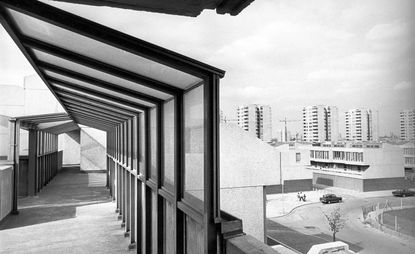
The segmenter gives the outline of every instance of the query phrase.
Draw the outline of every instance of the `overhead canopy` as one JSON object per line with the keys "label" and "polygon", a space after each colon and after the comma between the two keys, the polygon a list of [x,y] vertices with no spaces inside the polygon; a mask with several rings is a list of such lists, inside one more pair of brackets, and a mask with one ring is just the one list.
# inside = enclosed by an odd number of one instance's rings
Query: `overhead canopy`
{"label": "overhead canopy", "polygon": [[224,14],[237,15],[254,0],[168,0],[170,1],[162,0],[56,0],[58,1],[91,5],[102,6],[106,6],[146,11],[189,16],[197,16],[205,9],[216,9],[217,14]]}
{"label": "overhead canopy", "polygon": [[24,129],[34,129],[58,135],[64,133],[76,130],[79,130],[79,126],[65,113],[56,113],[52,114],[48,114],[25,116],[19,117],[15,117],[13,120],[20,122],[20,127]]}
{"label": "overhead canopy", "polygon": [[198,85],[214,75],[224,77],[224,71],[179,54],[149,43],[40,2],[29,0],[16,1],[12,0],[0,0],[0,21],[45,83],[64,108],[72,120],[78,123],[107,131],[130,118],[173,97],[194,86]]}

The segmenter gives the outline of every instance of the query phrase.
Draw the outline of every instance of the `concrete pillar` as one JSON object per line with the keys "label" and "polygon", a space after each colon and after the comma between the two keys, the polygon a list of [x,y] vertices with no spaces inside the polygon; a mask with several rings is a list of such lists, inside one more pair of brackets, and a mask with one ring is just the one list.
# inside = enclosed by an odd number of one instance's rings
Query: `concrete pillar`
{"label": "concrete pillar", "polygon": [[124,228],[127,217],[127,211],[126,211],[127,206],[126,202],[127,198],[126,178],[126,171],[123,166],[122,168],[121,166],[122,174],[122,183],[121,187],[122,203],[122,228],[123,226]]}
{"label": "concrete pillar", "polygon": [[121,204],[120,189],[121,181],[120,176],[121,176],[120,172],[120,168],[118,164],[116,162],[115,164],[115,168],[116,174],[115,179],[116,177],[116,192],[115,194],[117,206],[116,212],[121,213]]}
{"label": "concrete pillar", "polygon": [[136,204],[137,186],[136,182],[136,178],[135,176],[131,174],[130,182],[131,190],[130,201],[131,199],[130,212],[130,249],[135,246],[137,234],[136,219],[137,214],[136,211],[137,207]]}
{"label": "concrete pillar", "polygon": [[125,226],[125,235],[128,236],[130,231],[131,215],[131,210],[130,212],[131,204],[131,179],[131,174],[129,171],[125,170],[125,181],[126,199],[126,204],[125,209],[126,213]]}
{"label": "concrete pillar", "polygon": [[37,154],[37,131],[33,129],[29,129],[29,142],[28,163],[28,194],[29,196],[33,196],[37,193],[36,185],[37,179],[36,181],[37,175],[36,176]]}
{"label": "concrete pillar", "polygon": [[19,214],[18,209],[18,203],[19,181],[19,157],[20,145],[19,147],[20,141],[20,122],[15,120],[11,120],[11,125],[10,123],[11,128],[11,132],[10,138],[11,136],[11,141],[10,143],[12,147],[11,150],[11,154],[14,161],[13,176],[13,192],[12,209],[11,213],[15,215]]}

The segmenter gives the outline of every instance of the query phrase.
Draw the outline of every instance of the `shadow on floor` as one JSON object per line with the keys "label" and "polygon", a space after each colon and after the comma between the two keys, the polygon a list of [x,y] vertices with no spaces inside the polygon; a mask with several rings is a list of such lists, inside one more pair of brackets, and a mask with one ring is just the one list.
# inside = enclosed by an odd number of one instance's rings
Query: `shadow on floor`
{"label": "shadow on floor", "polygon": [[106,177],[105,173],[93,173],[87,174],[80,172],[79,167],[64,167],[51,182],[40,191],[37,196],[19,199],[19,215],[10,215],[5,218],[0,225],[0,230],[9,229],[56,221],[68,219],[76,217],[76,213],[77,207],[107,202],[111,201],[108,190],[105,186],[106,181]]}
{"label": "shadow on floor", "polygon": [[[302,253],[307,253],[308,251],[313,245],[318,244],[330,242],[332,241],[332,236],[324,233],[312,234],[305,234],[292,229],[271,220],[267,220],[267,237],[271,238],[268,242],[269,244],[282,243]],[[338,241],[342,241],[348,244],[351,250],[358,252],[364,249],[363,248],[355,244],[345,241],[340,238],[337,238]]]}

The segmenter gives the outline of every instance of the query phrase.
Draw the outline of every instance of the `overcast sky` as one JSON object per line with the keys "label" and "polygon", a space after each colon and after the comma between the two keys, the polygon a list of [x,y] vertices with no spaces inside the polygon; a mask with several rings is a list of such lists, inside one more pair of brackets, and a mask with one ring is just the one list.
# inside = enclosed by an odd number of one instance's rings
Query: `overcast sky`
{"label": "overcast sky", "polygon": [[[220,68],[226,71],[225,78],[221,80],[221,107],[227,116],[234,119],[237,106],[252,103],[272,105],[274,130],[284,128],[278,120],[286,117],[294,120],[301,119],[302,106],[321,104],[334,105],[338,107],[342,126],[343,112],[351,108],[364,107],[379,111],[380,134],[399,133],[399,110],[415,107],[415,0],[328,0],[324,1],[294,0],[256,0],[238,16],[219,15],[212,11],[204,11],[199,17],[194,18],[100,7],[87,7],[60,3],[55,5],[106,25]],[[23,76],[34,72],[21,55],[4,30],[0,30],[0,84],[22,84]],[[297,122],[288,125],[292,132],[300,131],[301,123]]]}

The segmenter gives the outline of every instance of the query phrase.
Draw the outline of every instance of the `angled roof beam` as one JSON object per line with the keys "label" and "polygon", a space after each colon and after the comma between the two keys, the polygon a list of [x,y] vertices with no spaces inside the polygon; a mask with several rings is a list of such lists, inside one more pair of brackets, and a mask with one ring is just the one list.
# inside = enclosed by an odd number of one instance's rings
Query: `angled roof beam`
{"label": "angled roof beam", "polygon": [[[89,122],[97,124],[102,125],[113,128],[119,125],[118,123],[114,123],[101,120],[103,119],[91,118],[91,117],[80,114],[73,117],[76,119],[80,119],[84,121],[84,122],[89,121]],[[80,124],[82,124],[81,122]]]}
{"label": "angled roof beam", "polygon": [[46,118],[33,120],[26,120],[26,122],[29,122],[37,124],[40,123],[46,123],[62,121],[69,120],[73,120],[71,119],[67,116],[66,117],[52,118],[54,119],[50,118]]}
{"label": "angled roof beam", "polygon": [[212,74],[218,75],[219,77],[223,77],[225,72],[212,66],[206,64],[185,56],[131,36],[75,15],[43,3],[31,0],[1,0],[0,4],[57,26],[88,37],[126,51],[168,66],[173,68],[201,78],[205,78]]}
{"label": "angled roof beam", "polygon": [[68,82],[53,82],[63,87],[59,87],[52,84],[52,86],[55,90],[59,90],[63,91],[70,92],[86,97],[91,98],[97,98],[97,99],[101,98],[107,101],[109,101],[126,106],[131,108],[135,108],[140,110],[144,110],[148,108],[147,106],[136,103],[124,101],[119,98],[115,96],[112,96],[101,93],[99,93],[85,89],[77,87],[67,83]]}
{"label": "angled roof beam", "polygon": [[131,81],[147,87],[153,89],[172,95],[179,93],[181,89],[150,78],[120,68],[85,56],[80,55],[71,51],[60,48],[29,37],[21,36],[23,44],[28,47],[36,49],[55,56],[101,71],[111,75]]}
{"label": "angled roof beam", "polygon": [[105,127],[105,129],[113,129],[117,127],[117,125],[110,124],[97,121],[98,120],[92,120],[88,118],[82,116],[78,116],[74,118],[80,123],[80,124],[95,128],[100,129],[100,127]]}
{"label": "angled roof beam", "polygon": [[84,117],[74,117],[76,121],[83,125],[84,125],[95,128],[101,130],[106,131],[110,131],[116,128],[116,125],[109,125],[102,123],[85,119],[82,118]]}
{"label": "angled roof beam", "polygon": [[[107,81],[95,78],[70,70],[48,63],[40,61],[37,61],[39,68],[44,70],[48,70],[64,76],[84,82],[88,83],[95,86],[107,89],[107,90],[136,97],[139,99],[153,103],[157,103],[163,100],[146,94],[140,93],[140,92],[107,82]],[[47,77],[50,79],[53,77]]]}
{"label": "angled roof beam", "polygon": [[67,105],[69,110],[77,110],[88,113],[93,114],[97,116],[108,117],[109,119],[113,119],[119,121],[125,121],[129,119],[128,117],[124,117],[119,115],[117,116],[107,114],[103,113],[93,110],[77,106],[73,105]]}
{"label": "angled roof beam", "polygon": [[64,95],[62,95],[61,98],[64,103],[67,104],[67,103],[75,105],[80,105],[86,107],[90,107],[96,109],[105,110],[110,111],[114,113],[123,115],[128,117],[132,117],[138,113],[130,111],[120,108],[93,101],[92,100],[88,101],[83,100],[76,97],[72,97]]}
{"label": "angled roof beam", "polygon": [[84,116],[92,118],[101,120],[102,121],[117,124],[124,122],[123,120],[115,119],[111,117],[104,116],[98,115],[91,113],[76,109],[69,109],[75,116],[79,114],[84,115]]}
{"label": "angled roof beam", "polygon": [[[53,113],[49,114],[45,114],[37,115],[26,116],[16,117],[17,120],[21,120],[25,121],[27,120],[42,119],[46,119],[62,117],[69,117],[67,113]],[[69,118],[68,120],[70,120]]]}
{"label": "angled roof beam", "polygon": [[68,122],[70,123],[65,123],[60,125],[47,128],[39,129],[40,130],[51,133],[55,134],[59,134],[71,131],[78,129],[79,129],[79,126],[73,122]]}
{"label": "angled roof beam", "polygon": [[93,96],[86,97],[77,93],[70,91],[60,89],[56,89],[56,93],[60,96],[67,98],[79,100],[88,101],[87,100],[96,102],[106,106],[123,110],[136,113],[141,113],[146,109],[140,109],[135,107],[133,108],[130,107],[120,103],[111,101],[105,101],[98,97],[91,97]]}
{"label": "angled roof beam", "polygon": [[111,109],[111,108],[88,104],[89,103],[84,103],[82,102],[64,98],[62,98],[62,101],[69,106],[78,106],[84,108],[91,108],[89,109],[102,113],[117,116],[121,116],[124,118],[129,118],[134,117],[134,114],[132,114],[126,113],[122,111],[118,111]]}

